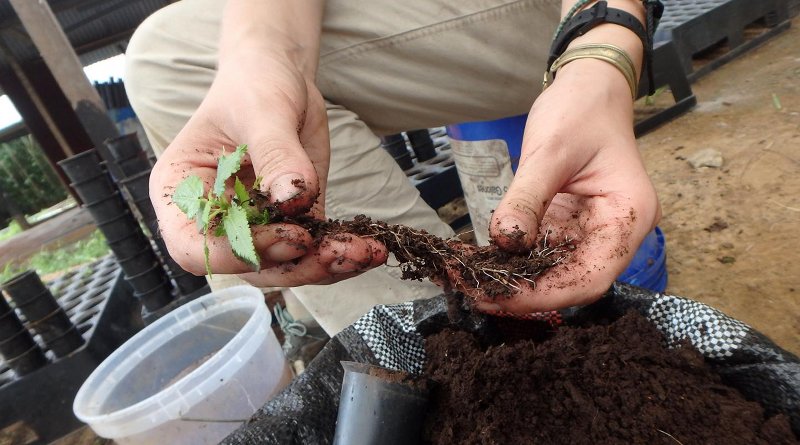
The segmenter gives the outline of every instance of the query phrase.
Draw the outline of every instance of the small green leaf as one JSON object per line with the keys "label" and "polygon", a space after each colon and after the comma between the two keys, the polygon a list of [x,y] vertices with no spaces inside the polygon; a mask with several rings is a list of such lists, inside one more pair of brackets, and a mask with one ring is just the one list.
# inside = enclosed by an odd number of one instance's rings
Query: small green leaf
{"label": "small green leaf", "polygon": [[256,253],[252,236],[247,220],[246,212],[242,207],[234,202],[223,219],[225,233],[228,238],[234,254],[240,259],[250,265],[257,272],[260,268],[260,260]]}
{"label": "small green leaf", "polygon": [[172,200],[178,207],[182,211],[186,214],[189,219],[194,219],[200,211],[204,193],[202,180],[197,175],[192,175],[183,180],[178,186],[172,196]]}
{"label": "small green leaf", "polygon": [[217,174],[213,189],[215,194],[219,196],[223,195],[225,188],[225,182],[240,169],[241,162],[245,155],[247,150],[247,145],[240,145],[230,154],[221,156],[218,163]]}
{"label": "small green leaf", "polygon": [[270,220],[269,215],[268,209],[264,209],[261,213],[249,218],[250,225],[264,225],[268,224]]}
{"label": "small green leaf", "polygon": [[243,204],[249,202],[250,198],[245,186],[237,176],[235,180],[234,188],[237,199],[240,204]]}

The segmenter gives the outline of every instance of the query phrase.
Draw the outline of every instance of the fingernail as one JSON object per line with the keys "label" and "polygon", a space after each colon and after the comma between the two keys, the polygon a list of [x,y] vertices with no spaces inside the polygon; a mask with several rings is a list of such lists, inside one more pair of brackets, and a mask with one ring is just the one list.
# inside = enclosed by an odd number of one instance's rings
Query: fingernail
{"label": "fingernail", "polygon": [[300,175],[295,173],[290,173],[279,177],[274,181],[270,187],[270,194],[274,202],[285,202],[290,200],[301,194],[306,190],[306,186],[304,178]]}
{"label": "fingernail", "polygon": [[358,271],[362,269],[363,265],[355,262],[349,259],[343,257],[339,257],[330,264],[328,268],[329,272],[335,274],[348,273]]}
{"label": "fingernail", "polygon": [[280,241],[266,248],[265,252],[267,259],[276,262],[283,262],[292,260],[302,256],[307,252],[306,246],[296,243],[288,241]]}

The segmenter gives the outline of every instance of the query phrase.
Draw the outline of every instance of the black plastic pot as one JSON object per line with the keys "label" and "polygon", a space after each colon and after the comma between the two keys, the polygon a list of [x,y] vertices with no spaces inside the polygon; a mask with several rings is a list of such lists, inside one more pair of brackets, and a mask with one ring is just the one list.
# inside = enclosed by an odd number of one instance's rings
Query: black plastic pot
{"label": "black plastic pot", "polygon": [[134,200],[134,204],[145,221],[152,221],[157,222],[157,216],[154,209],[152,202],[149,197],[138,200]]}
{"label": "black plastic pot", "polygon": [[406,144],[406,142],[402,134],[395,134],[393,135],[389,135],[381,138],[383,148],[388,151],[397,163],[403,170],[407,170],[413,167],[413,160]]}
{"label": "black plastic pot", "polygon": [[135,200],[139,200],[143,198],[149,198],[149,181],[151,170],[147,168],[147,170],[139,172],[120,181],[120,184],[126,188],[131,196]]}
{"label": "black plastic pot", "polygon": [[61,337],[71,330],[76,328],[66,313],[61,307],[38,319],[28,321],[28,329],[34,331],[40,335],[46,344]]}
{"label": "black plastic pot", "polygon": [[71,157],[58,162],[59,165],[72,182],[78,182],[101,175],[105,170],[101,164],[101,159],[93,148],[77,154]]}
{"label": "black plastic pot", "polygon": [[21,330],[0,339],[0,355],[7,359],[16,357],[24,353],[34,347],[38,347],[38,345],[29,331],[25,327],[21,327]]}
{"label": "black plastic pot", "polygon": [[406,134],[414,152],[415,152],[418,162],[422,162],[433,158],[436,156],[436,152],[433,141],[428,130],[426,129],[409,131]]}
{"label": "black plastic pot", "polygon": [[16,357],[5,360],[6,364],[15,372],[17,376],[23,376],[44,366],[47,364],[47,359],[41,349],[36,345]]}
{"label": "black plastic pot", "polygon": [[16,305],[30,323],[44,318],[61,308],[61,307],[50,292],[49,290],[48,290],[27,301],[23,304]]}
{"label": "black plastic pot", "polygon": [[13,277],[1,285],[3,289],[14,302],[17,307],[24,305],[45,292],[49,293],[49,289],[43,283],[35,270],[28,270]]}
{"label": "black plastic pot", "polygon": [[149,268],[140,273],[133,275],[126,275],[125,278],[134,290],[142,292],[152,289],[158,286],[164,286],[167,282],[166,275],[160,264],[154,264]]}
{"label": "black plastic pot", "polygon": [[333,445],[360,444],[411,445],[419,442],[425,417],[429,389],[426,381],[405,382],[402,374],[372,365],[353,362],[341,362],[345,370]]}
{"label": "black plastic pot", "polygon": [[118,191],[115,191],[114,193],[99,200],[90,202],[86,204],[86,207],[89,211],[96,222],[100,223],[112,220],[114,218],[118,217],[128,211],[128,208]]}
{"label": "black plastic pot", "polygon": [[132,275],[139,273],[153,267],[158,262],[151,248],[148,246],[139,251],[139,252],[131,256],[119,259],[118,262],[123,270]]}
{"label": "black plastic pot", "polygon": [[208,282],[205,276],[197,276],[185,271],[184,271],[170,275],[175,282],[181,295],[187,295],[208,285]]}
{"label": "black plastic pot", "polygon": [[77,327],[73,326],[72,328],[58,337],[46,341],[47,346],[59,359],[66,356],[80,348],[85,342]]}
{"label": "black plastic pot", "polygon": [[97,222],[97,227],[107,239],[117,240],[140,230],[138,223],[131,213],[126,209],[123,213],[108,220],[103,222]]}
{"label": "black plastic pot", "polygon": [[70,185],[76,192],[83,202],[94,202],[108,197],[113,194],[116,189],[112,183],[107,173],[105,172],[98,175],[78,181],[74,181]]}
{"label": "black plastic pot", "polygon": [[139,156],[146,156],[140,144],[137,134],[134,132],[112,138],[106,139],[104,143],[108,149],[115,162],[118,162],[138,157]]}
{"label": "black plastic pot", "polygon": [[[109,246],[117,258],[128,258],[141,251],[146,247],[149,247],[149,242],[141,233],[134,233],[125,237],[113,240],[107,240]],[[134,271],[130,273],[138,273],[142,271]]]}
{"label": "black plastic pot", "polygon": [[105,143],[114,161],[121,169],[126,177],[134,175],[145,170],[149,170],[151,166],[146,154],[142,148],[136,132],[113,138],[107,139]]}
{"label": "black plastic pot", "polygon": [[165,284],[144,292],[134,292],[135,297],[140,300],[145,309],[149,312],[155,311],[167,305],[173,300],[173,296],[168,285]]}
{"label": "black plastic pot", "polygon": [[[16,312],[12,309],[9,308],[0,315],[0,341],[7,339],[24,329],[24,326],[17,316]],[[5,300],[1,295],[0,296],[0,300]]]}

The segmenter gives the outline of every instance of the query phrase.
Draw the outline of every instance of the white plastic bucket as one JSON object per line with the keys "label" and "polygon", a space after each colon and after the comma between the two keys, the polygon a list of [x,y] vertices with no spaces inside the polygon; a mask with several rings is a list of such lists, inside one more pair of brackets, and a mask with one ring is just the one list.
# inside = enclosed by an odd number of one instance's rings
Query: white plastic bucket
{"label": "white plastic bucket", "polygon": [[282,350],[271,328],[271,315],[259,290],[249,286],[237,286],[208,294],[173,311],[138,333],[107,358],[86,380],[76,396],[73,407],[76,416],[88,425],[100,436],[113,439],[119,444],[216,444],[245,421],[272,396],[288,384],[292,376]]}

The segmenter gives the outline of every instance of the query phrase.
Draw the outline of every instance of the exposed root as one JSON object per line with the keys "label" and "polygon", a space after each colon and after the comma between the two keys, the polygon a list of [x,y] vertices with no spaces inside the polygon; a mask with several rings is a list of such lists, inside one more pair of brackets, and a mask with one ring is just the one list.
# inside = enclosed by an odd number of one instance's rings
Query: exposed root
{"label": "exposed root", "polygon": [[396,257],[404,279],[420,280],[426,278],[443,283],[449,283],[463,291],[472,286],[488,297],[496,298],[507,296],[520,289],[522,285],[535,286],[535,280],[546,270],[566,260],[574,247],[570,240],[554,242],[549,229],[532,251],[521,254],[506,252],[493,245],[482,247],[469,246],[458,240],[444,240],[423,230],[372,220],[368,217],[360,215],[351,221],[321,221],[304,216],[293,218],[281,218],[282,221],[303,226],[318,240],[327,235],[348,233],[363,237],[370,237],[384,244]]}

